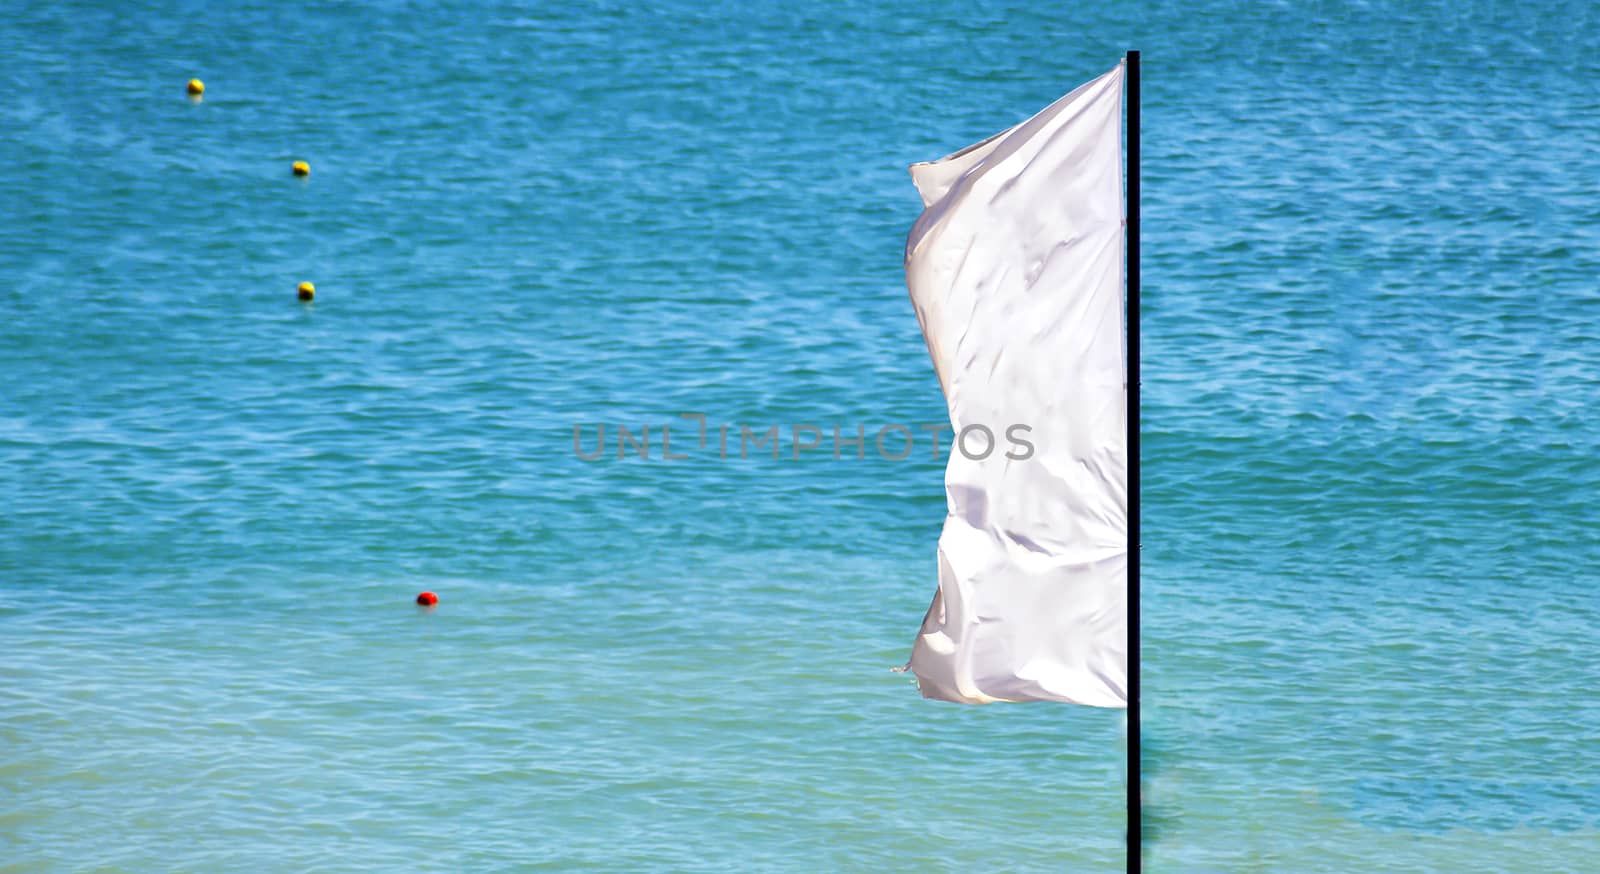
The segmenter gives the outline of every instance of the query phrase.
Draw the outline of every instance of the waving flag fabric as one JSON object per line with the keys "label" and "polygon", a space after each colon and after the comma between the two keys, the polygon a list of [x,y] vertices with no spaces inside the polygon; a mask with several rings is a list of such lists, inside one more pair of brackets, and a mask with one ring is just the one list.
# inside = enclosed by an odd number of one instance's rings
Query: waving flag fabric
{"label": "waving flag fabric", "polygon": [[909,234],[905,259],[908,287],[957,435],[945,475],[948,514],[938,546],[938,591],[924,620],[909,662],[924,697],[967,703],[1048,700],[1109,707],[1127,706],[1127,473],[1123,303],[1124,250],[1121,128],[1124,68],[1120,66],[1070,93],[1022,124],[939,160],[911,166],[926,209]]}

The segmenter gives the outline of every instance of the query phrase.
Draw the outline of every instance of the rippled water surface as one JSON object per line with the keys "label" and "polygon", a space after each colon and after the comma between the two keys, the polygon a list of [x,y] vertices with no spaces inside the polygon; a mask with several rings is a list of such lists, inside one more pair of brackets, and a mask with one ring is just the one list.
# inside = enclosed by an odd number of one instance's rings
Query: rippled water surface
{"label": "rippled water surface", "polygon": [[[1120,870],[1123,858],[1121,713],[1046,705],[963,708],[920,701],[900,665],[934,586],[943,474],[923,431],[907,461],[877,458],[877,427],[940,423],[944,408],[903,289],[901,246],[919,205],[904,169],[1012,125],[1137,46],[1145,52],[1144,466],[1147,868],[1154,871],[1590,870],[1600,847],[1600,595],[1600,411],[1600,17],[1588,4],[1292,4],[960,6],[853,2],[778,11],[760,4],[122,4],[21,3],[0,23],[0,659],[0,870]],[[740,427],[784,426],[783,457],[737,458]],[[651,429],[652,459],[615,459],[616,426]],[[609,428],[605,460],[574,455],[576,425]],[[791,424],[818,424],[823,448],[789,458]],[[866,458],[829,451],[863,426]],[[442,596],[429,614],[410,604],[422,588]],[[206,80],[203,103],[184,98],[190,76]]]}

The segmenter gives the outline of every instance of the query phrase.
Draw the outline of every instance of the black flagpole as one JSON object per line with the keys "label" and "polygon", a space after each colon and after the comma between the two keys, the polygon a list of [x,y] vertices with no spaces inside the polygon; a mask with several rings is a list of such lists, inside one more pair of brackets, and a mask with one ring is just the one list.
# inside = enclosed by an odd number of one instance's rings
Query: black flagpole
{"label": "black flagpole", "polygon": [[1139,468],[1140,464],[1139,353],[1140,275],[1139,271],[1140,51],[1131,49],[1126,55],[1126,305],[1128,404],[1127,418],[1128,492],[1127,655],[1128,659],[1127,780],[1127,871],[1137,874],[1142,868],[1139,681],[1140,669],[1139,646],[1139,577],[1140,559]]}

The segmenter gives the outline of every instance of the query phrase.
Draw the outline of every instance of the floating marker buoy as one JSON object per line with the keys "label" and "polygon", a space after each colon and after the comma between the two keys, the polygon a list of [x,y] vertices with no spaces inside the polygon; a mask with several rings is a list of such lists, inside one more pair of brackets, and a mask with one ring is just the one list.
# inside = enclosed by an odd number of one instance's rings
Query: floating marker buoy
{"label": "floating marker buoy", "polygon": [[310,171],[308,163],[303,161],[295,161],[292,166],[292,171],[294,175],[302,177],[308,176]]}
{"label": "floating marker buoy", "polygon": [[438,598],[436,594],[430,591],[425,591],[416,596],[416,602],[419,606],[432,607],[438,603]]}
{"label": "floating marker buoy", "polygon": [[192,96],[198,96],[203,95],[205,88],[204,83],[198,79],[190,79],[187,84],[187,93]]}
{"label": "floating marker buoy", "polygon": [[315,288],[312,282],[301,282],[298,287],[298,298],[303,301],[309,301],[314,299],[315,293]]}

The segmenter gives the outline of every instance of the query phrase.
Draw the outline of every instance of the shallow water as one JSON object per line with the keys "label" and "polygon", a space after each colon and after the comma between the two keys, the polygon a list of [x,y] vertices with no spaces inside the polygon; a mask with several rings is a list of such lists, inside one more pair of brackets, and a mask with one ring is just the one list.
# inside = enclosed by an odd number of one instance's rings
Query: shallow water
{"label": "shallow water", "polygon": [[[1489,4],[1078,8],[1057,12],[849,3],[807,13],[715,4],[327,8],[250,2],[223,9],[175,3],[135,14],[106,3],[32,4],[0,20],[0,276],[0,654],[0,870],[474,870],[521,867],[681,870],[1119,870],[1122,863],[1122,714],[1045,705],[969,709],[920,701],[900,665],[933,590],[943,471],[921,431],[907,461],[876,458],[877,427],[940,423],[943,406],[902,285],[900,250],[919,203],[904,170],[1015,123],[1137,46],[1145,52],[1144,468],[1147,864],[1149,871],[1582,870],[1600,847],[1597,529],[1600,276],[1600,21],[1579,3],[1509,11]],[[671,423],[675,460],[579,460],[572,428],[659,427]],[[718,458],[715,428],[784,426],[783,457]],[[867,433],[866,458],[832,457],[832,426]],[[794,423],[823,428],[823,447],[788,458]],[[442,596],[431,614],[410,604],[422,588]],[[184,99],[189,76],[207,81],[203,103]]]}

